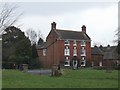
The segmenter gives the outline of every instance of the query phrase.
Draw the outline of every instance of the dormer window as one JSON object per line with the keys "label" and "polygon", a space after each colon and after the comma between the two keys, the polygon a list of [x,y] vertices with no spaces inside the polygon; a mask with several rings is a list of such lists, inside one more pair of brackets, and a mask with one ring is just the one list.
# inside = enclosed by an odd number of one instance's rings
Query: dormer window
{"label": "dormer window", "polygon": [[75,39],[73,42],[73,46],[77,46],[77,41]]}
{"label": "dormer window", "polygon": [[66,45],[70,45],[70,41],[69,40],[65,40],[64,43]]}
{"label": "dormer window", "polygon": [[81,41],[81,46],[85,46],[86,45],[85,41]]}

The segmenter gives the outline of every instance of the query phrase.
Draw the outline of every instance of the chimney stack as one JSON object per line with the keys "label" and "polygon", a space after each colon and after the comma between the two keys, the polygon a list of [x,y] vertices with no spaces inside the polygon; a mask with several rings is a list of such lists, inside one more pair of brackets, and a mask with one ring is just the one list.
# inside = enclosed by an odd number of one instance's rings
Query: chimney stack
{"label": "chimney stack", "polygon": [[54,22],[52,23],[51,24],[51,30],[56,29],[56,23]]}
{"label": "chimney stack", "polygon": [[86,26],[84,24],[82,27],[82,32],[86,33]]}

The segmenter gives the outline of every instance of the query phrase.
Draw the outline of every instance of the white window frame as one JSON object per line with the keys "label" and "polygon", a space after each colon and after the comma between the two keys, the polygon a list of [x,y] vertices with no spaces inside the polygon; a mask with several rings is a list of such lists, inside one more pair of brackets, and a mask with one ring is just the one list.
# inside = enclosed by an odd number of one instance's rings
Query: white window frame
{"label": "white window frame", "polygon": [[81,46],[86,46],[86,42],[84,40],[82,41],[81,42]]}
{"label": "white window frame", "polygon": [[46,53],[47,49],[43,49],[43,56],[46,56]]}
{"label": "white window frame", "polygon": [[64,50],[64,55],[67,56],[65,55],[70,56],[70,50],[68,46],[66,46]]}

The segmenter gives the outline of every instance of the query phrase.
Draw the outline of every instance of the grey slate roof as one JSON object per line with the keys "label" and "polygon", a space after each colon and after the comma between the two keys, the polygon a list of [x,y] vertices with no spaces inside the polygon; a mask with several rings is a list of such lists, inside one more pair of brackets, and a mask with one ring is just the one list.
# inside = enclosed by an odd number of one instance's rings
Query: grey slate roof
{"label": "grey slate roof", "polygon": [[117,46],[110,46],[106,47],[100,47],[101,50],[103,54],[104,54],[103,59],[110,59],[108,60],[113,59],[118,59],[118,55],[117,50],[116,51]]}
{"label": "grey slate roof", "polygon": [[96,47],[92,47],[91,50],[91,54],[94,55],[103,55],[103,54],[99,47],[95,46]]}
{"label": "grey slate roof", "polygon": [[[85,33],[81,31],[82,32],[78,31],[73,31],[67,30],[55,29],[55,31],[57,34],[59,38],[59,39],[63,39],[74,40],[86,40],[90,41],[90,37]],[[42,48],[46,48],[50,46],[51,44],[47,46],[46,47],[46,42],[44,42],[44,43],[40,45],[36,45],[37,50],[38,49]],[[53,43],[52,42],[52,44],[53,44]]]}
{"label": "grey slate roof", "polygon": [[91,54],[94,55],[103,55],[103,59],[105,60],[105,59],[109,60],[113,60],[118,59],[118,55],[117,50],[116,51],[117,46],[111,46],[103,47],[99,47],[95,46],[97,47],[92,47],[91,50]]}
{"label": "grey slate roof", "polygon": [[56,29],[56,33],[57,33],[60,39],[69,39],[82,40],[90,40],[90,38],[86,33],[78,31],[76,31],[64,30]]}

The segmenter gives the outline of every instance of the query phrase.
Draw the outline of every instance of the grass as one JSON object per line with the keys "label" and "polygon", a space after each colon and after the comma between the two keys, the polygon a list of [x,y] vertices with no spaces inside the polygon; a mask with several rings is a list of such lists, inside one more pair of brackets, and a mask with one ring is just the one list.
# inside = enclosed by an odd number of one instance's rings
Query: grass
{"label": "grass", "polygon": [[3,73],[2,80],[2,84],[3,88],[118,88],[118,71],[116,70],[114,70],[110,73],[108,73],[104,70],[85,69],[74,70],[66,69],[64,70],[63,71],[63,75],[59,77],[52,77],[44,75],[34,75],[30,74],[15,70],[3,70],[2,75]]}
{"label": "grass", "polygon": [[2,89],[2,70],[0,68],[0,89]]}

